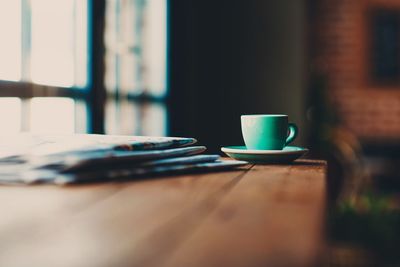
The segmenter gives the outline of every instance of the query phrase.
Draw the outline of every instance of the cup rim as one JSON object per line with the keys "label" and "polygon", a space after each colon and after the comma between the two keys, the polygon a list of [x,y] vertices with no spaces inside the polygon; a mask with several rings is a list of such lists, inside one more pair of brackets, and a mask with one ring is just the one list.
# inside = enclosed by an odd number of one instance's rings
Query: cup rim
{"label": "cup rim", "polygon": [[242,118],[247,117],[288,117],[288,115],[282,114],[247,114],[249,115],[245,114],[247,115],[241,115]]}

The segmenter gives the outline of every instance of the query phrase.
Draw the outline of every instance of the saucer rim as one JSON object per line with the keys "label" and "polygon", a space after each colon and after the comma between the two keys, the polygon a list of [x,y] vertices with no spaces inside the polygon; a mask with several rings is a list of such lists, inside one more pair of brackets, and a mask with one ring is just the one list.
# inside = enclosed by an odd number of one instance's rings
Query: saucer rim
{"label": "saucer rim", "polygon": [[[225,147],[221,147],[221,151],[225,153],[250,154],[248,155],[279,155],[298,154],[302,154],[309,151],[309,149],[307,148],[296,146],[290,146],[288,147],[293,147],[300,148],[300,150],[287,151],[279,150],[262,150],[246,149],[245,146],[223,146]],[[234,148],[232,147],[242,147],[245,149]]]}

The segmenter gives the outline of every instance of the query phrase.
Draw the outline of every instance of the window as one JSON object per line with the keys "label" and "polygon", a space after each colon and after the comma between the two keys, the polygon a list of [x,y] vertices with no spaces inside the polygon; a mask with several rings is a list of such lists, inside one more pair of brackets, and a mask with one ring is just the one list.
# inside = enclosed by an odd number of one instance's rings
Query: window
{"label": "window", "polygon": [[[1,0],[0,5],[0,32],[2,39],[0,50],[0,124],[10,132],[25,131],[55,133],[90,132],[94,121],[99,125],[105,125],[105,131],[110,134],[167,135],[167,117],[165,101],[167,92],[166,84],[167,11],[166,0]],[[104,35],[99,37],[95,34],[104,30],[97,20],[99,16],[105,23]],[[105,73],[93,71],[98,64],[104,64]],[[102,89],[106,94],[106,102],[103,107],[101,96]],[[104,39],[105,51],[96,48]],[[96,128],[96,132],[101,132],[102,126]],[[97,95],[95,90],[101,91]]]}
{"label": "window", "polygon": [[166,64],[167,56],[166,52],[167,38],[167,6],[165,0],[107,0],[105,44],[106,42],[106,67],[105,84],[108,96],[106,110],[106,132],[111,133],[116,133],[142,135],[166,135],[167,122],[166,109],[164,102],[167,91],[166,86]]}
{"label": "window", "polygon": [[371,47],[372,61],[372,67],[371,71],[374,82],[391,84],[400,82],[400,11],[387,10],[383,9],[377,9],[372,12],[372,43]]}
{"label": "window", "polygon": [[0,100],[0,122],[2,126],[2,132],[16,133],[22,131],[57,133],[87,132],[87,113],[85,99],[88,93],[88,2],[80,0],[1,0],[0,5],[0,33],[2,37],[2,43],[0,47],[0,95],[4,96]]}
{"label": "window", "polygon": [[1,0],[0,5],[0,32],[3,38],[0,53],[2,60],[0,67],[0,80],[24,81],[47,85],[67,87],[85,87],[87,82],[87,18],[87,2],[77,0],[73,1],[67,0],[58,1],[50,0]]}

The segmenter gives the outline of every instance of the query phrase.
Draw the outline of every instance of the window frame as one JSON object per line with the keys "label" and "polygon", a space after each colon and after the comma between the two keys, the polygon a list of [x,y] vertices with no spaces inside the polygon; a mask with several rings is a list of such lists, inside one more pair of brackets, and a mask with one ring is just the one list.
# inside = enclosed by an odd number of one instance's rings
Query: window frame
{"label": "window frame", "polygon": [[[166,93],[160,96],[154,95],[145,90],[142,93],[114,91],[112,92],[106,89],[105,80],[105,59],[106,53],[105,34],[106,12],[107,0],[88,0],[88,40],[87,48],[88,72],[87,84],[85,88],[71,87],[63,87],[44,85],[26,81],[30,72],[29,56],[30,27],[23,27],[22,31],[22,66],[21,81],[14,81],[0,80],[0,97],[17,97],[26,100],[35,97],[67,97],[85,102],[87,106],[87,124],[88,133],[105,134],[105,112],[107,100],[114,99],[120,101],[125,100],[138,105],[153,104],[161,104],[165,106],[167,122],[165,132],[169,134],[169,114],[168,110],[169,104],[169,20],[169,1],[166,0],[167,16],[166,34],[167,38],[166,47],[166,82],[165,80]],[[29,0],[22,0],[22,24],[29,23],[30,17]]]}
{"label": "window frame", "polygon": [[[103,101],[103,120],[104,124],[102,125],[105,132],[105,122],[106,117],[105,114],[106,104],[108,101],[125,102],[138,106],[139,110],[150,104],[162,105],[165,109],[165,116],[166,122],[164,131],[168,136],[170,133],[170,108],[171,104],[170,91],[170,79],[169,75],[170,65],[170,41],[169,43],[170,25],[169,21],[170,15],[170,0],[165,0],[166,4],[166,28],[165,26],[166,39],[165,78],[165,93],[159,95],[150,93],[152,92],[145,87],[141,88],[130,88],[129,91],[123,90],[118,86],[113,90],[108,90],[103,78],[103,89],[102,93],[104,97]],[[123,55],[118,48],[120,46],[113,47],[107,46],[106,42],[104,38],[102,44],[104,47],[104,51],[103,58],[104,56],[103,66],[105,71],[106,49],[111,49],[114,53],[114,55],[117,59],[117,61],[121,59]],[[134,51],[135,47],[124,47],[130,51]],[[106,23],[106,14],[104,14],[103,22]],[[118,69],[116,75],[120,76],[120,69]],[[106,27],[103,28],[105,38],[106,31]],[[107,0],[103,1],[107,5]],[[119,2],[122,0],[114,0]],[[139,120],[139,124],[143,123]],[[138,90],[131,90],[132,89],[140,89]],[[105,75],[105,72],[102,74]]]}
{"label": "window frame", "polygon": [[[88,58],[88,75],[86,87],[63,87],[44,85],[25,81],[29,78],[30,68],[29,59],[30,27],[22,27],[22,32],[21,81],[16,81],[0,80],[0,97],[17,97],[23,100],[30,99],[34,97],[67,97],[85,102],[88,108],[88,133],[104,133],[104,113],[103,96],[105,92],[103,79],[104,75],[104,64],[103,60],[104,50],[103,38],[104,32],[105,6],[106,0],[88,0],[88,44],[87,48]],[[22,25],[27,24],[30,20],[30,15],[29,0],[21,0],[22,16]]]}

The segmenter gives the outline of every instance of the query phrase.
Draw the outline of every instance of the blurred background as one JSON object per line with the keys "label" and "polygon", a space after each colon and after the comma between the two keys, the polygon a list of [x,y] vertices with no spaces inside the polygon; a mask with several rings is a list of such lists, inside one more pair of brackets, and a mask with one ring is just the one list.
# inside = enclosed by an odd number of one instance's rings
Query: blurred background
{"label": "blurred background", "polygon": [[341,260],[363,265],[365,258],[389,259],[389,265],[399,259],[389,252],[399,242],[400,156],[400,2],[396,0],[302,0],[298,1],[232,0],[1,0],[0,5],[0,115],[1,135],[21,132],[44,133],[99,133],[129,135],[182,136],[195,137],[212,152],[219,152],[220,146],[242,144],[239,115],[259,113],[286,113],[299,127],[301,132],[295,144],[312,148],[309,157],[327,159],[329,164],[328,191],[328,227],[333,245],[329,253],[330,266],[340,266]]}

